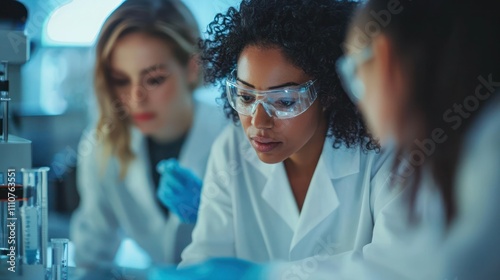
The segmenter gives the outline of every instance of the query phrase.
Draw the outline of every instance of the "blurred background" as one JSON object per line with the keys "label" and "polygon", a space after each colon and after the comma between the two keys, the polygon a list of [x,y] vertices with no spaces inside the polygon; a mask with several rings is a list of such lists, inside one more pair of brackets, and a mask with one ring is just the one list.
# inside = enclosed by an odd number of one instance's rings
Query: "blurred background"
{"label": "blurred background", "polygon": [[[98,112],[94,98],[93,87],[94,45],[101,26],[106,18],[124,0],[22,0],[29,13],[26,31],[31,41],[31,56],[29,61],[22,66],[10,65],[11,121],[10,134],[32,140],[33,167],[47,166],[51,168],[49,191],[49,237],[69,237],[69,220],[79,201],[76,185],[76,173],[77,145],[84,129],[97,118]],[[215,14],[241,2],[238,0],[184,0],[197,19],[202,35]],[[117,262],[122,265],[141,267],[147,265],[147,260],[137,258],[126,260],[124,254],[119,254]],[[218,94],[213,88],[204,88],[197,92],[197,98],[213,102]],[[125,251],[134,246],[125,242],[120,250]]]}

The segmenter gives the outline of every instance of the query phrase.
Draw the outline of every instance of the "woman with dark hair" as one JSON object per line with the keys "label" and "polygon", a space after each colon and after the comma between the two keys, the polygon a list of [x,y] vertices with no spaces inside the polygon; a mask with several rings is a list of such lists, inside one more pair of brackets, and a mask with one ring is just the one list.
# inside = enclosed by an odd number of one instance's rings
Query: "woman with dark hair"
{"label": "woman with dark hair", "polygon": [[[347,55],[339,61],[339,71],[352,98],[361,108],[373,133],[383,140],[392,138],[397,146],[396,165],[407,162],[411,167],[402,180],[412,190],[410,205],[414,205],[416,196],[424,191],[419,183],[427,178],[433,179],[444,203],[444,209],[447,226],[443,246],[434,252],[437,256],[438,272],[435,279],[497,279],[500,274],[500,210],[498,200],[500,196],[500,20],[497,1],[460,1],[432,0],[410,1],[369,0],[357,14],[350,29],[346,45]],[[434,259],[432,254],[427,254],[429,258]]]}
{"label": "woman with dark hair", "polygon": [[[500,205],[500,94],[500,21],[496,1],[408,0],[369,0],[357,13],[349,29],[347,41],[343,44],[346,54],[337,63],[339,73],[352,100],[357,103],[364,114],[372,132],[381,139],[382,145],[396,145],[397,153],[393,165],[398,176],[393,177],[392,183],[405,186],[405,208],[411,210],[414,225],[403,222],[393,223],[403,235],[415,231],[415,235],[400,236],[398,243],[389,239],[377,252],[377,258],[367,258],[367,250],[354,262],[335,263],[321,267],[310,267],[311,273],[305,277],[297,275],[296,279],[497,279],[500,274],[500,225],[499,221]],[[283,279],[294,266],[258,266],[234,259],[216,259],[192,268],[179,271],[176,275],[208,275],[197,279],[217,279],[217,270],[225,269],[237,276],[226,279]],[[425,199],[438,198],[444,206]]]}
{"label": "woman with dark hair", "polygon": [[356,254],[364,252],[376,257],[379,247],[398,238],[398,223],[406,218],[400,198],[405,196],[404,190],[389,187],[390,165],[384,163],[389,156],[387,152],[378,152],[377,144],[369,135],[359,113],[342,88],[336,74],[335,63],[342,53],[341,47],[348,21],[356,4],[349,1],[311,0],[244,0],[238,8],[231,8],[224,14],[218,14],[208,29],[208,38],[201,45],[206,81],[220,85],[222,93],[221,99],[227,114],[236,123],[226,129],[216,141],[212,150],[205,178],[197,224],[193,233],[193,241],[182,254],[182,265],[197,263],[213,257],[234,257],[256,262],[272,261],[299,261],[299,272],[307,274],[309,262],[330,264],[334,258],[338,264],[356,259]]}

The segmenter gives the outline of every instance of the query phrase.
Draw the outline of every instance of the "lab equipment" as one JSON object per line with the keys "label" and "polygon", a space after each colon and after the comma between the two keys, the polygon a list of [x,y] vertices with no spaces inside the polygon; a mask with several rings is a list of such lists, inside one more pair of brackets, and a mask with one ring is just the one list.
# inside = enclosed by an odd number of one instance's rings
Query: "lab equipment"
{"label": "lab equipment", "polygon": [[52,255],[52,259],[51,278],[49,279],[56,280],[68,280],[68,246],[69,240],[65,238],[51,238]]}
{"label": "lab equipment", "polygon": [[44,279],[46,274],[47,256],[46,257],[47,241],[47,176],[48,168],[32,169],[31,150],[31,141],[9,134],[9,107],[11,100],[10,89],[17,79],[9,80],[9,76],[15,77],[20,75],[11,75],[20,72],[20,65],[28,61],[30,56],[29,41],[25,31],[26,22],[28,18],[28,11],[22,3],[17,1],[0,1],[0,60],[0,106],[2,118],[0,132],[0,223],[2,227],[0,231],[0,279]]}
{"label": "lab equipment", "polygon": [[194,223],[196,222],[199,205],[202,182],[193,172],[180,166],[177,160],[173,158],[158,162],[157,169],[161,176],[157,193],[159,200],[171,211],[177,215],[183,223]]}
{"label": "lab equipment", "polygon": [[237,78],[237,72],[233,71],[230,76],[226,81],[226,87],[228,100],[233,109],[240,114],[250,116],[254,114],[259,104],[262,104],[266,112],[270,117],[274,116],[280,119],[293,118],[303,113],[313,104],[317,97],[317,93],[314,85],[315,81],[312,80],[300,85],[294,86],[289,86],[277,89],[267,90],[256,90],[244,85],[240,85],[241,81]]}
{"label": "lab equipment", "polygon": [[[31,141],[14,136],[9,135],[9,104],[11,100],[9,93],[9,75],[10,71],[20,72],[20,65],[24,63],[28,60],[30,55],[29,48],[29,40],[24,29],[28,14],[24,5],[16,1],[0,2],[0,42],[0,79],[0,104],[3,112],[1,124],[0,153],[2,156],[0,159],[0,174],[5,174],[6,169],[14,169],[27,168],[31,167]],[[11,65],[14,70],[8,68]],[[0,184],[5,184],[5,182],[0,182]],[[2,177],[6,179],[7,175]]]}
{"label": "lab equipment", "polygon": [[358,66],[370,60],[373,56],[373,51],[371,47],[364,47],[360,52],[347,55],[347,54],[338,59],[336,65],[343,87],[348,94],[352,102],[356,104],[362,99],[365,93],[365,88],[363,83],[357,76],[357,70]]}
{"label": "lab equipment", "polygon": [[48,202],[47,198],[48,178],[49,167],[42,167],[33,169],[21,169],[23,176],[23,194],[24,192],[23,204],[20,210],[22,221],[22,266],[23,276],[30,275],[31,279],[43,279],[46,272],[47,260],[48,220]]}
{"label": "lab equipment", "polygon": [[[1,188],[2,224],[6,224],[7,232],[2,235],[3,252],[2,262],[4,258],[6,262],[2,264],[2,268],[11,273],[7,279],[45,279],[47,263],[48,210],[47,203],[48,167],[33,169],[21,169],[22,175],[22,185],[16,185],[14,179],[16,174],[12,168],[7,173],[7,185]],[[3,267],[6,263],[8,267]],[[6,202],[3,198],[7,198]]]}
{"label": "lab equipment", "polygon": [[[17,189],[19,180],[15,173],[22,167],[31,167],[31,142],[27,140],[14,136],[8,134],[9,126],[9,103],[11,99],[9,95],[9,64],[17,66],[27,61],[29,58],[28,40],[23,29],[27,16],[27,12],[21,3],[15,1],[1,2],[0,25],[0,43],[0,62],[0,103],[2,111],[2,116],[0,133],[0,153],[2,156],[0,159],[0,185],[8,188],[8,183],[15,183]],[[8,19],[3,17],[8,15]],[[24,14],[21,12],[24,8]]]}

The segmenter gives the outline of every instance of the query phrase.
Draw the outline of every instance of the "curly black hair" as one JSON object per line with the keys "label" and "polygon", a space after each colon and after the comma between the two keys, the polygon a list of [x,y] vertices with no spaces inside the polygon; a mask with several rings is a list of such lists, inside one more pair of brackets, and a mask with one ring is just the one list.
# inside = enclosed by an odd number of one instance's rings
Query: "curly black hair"
{"label": "curly black hair", "polygon": [[360,144],[367,150],[378,149],[378,145],[368,132],[360,113],[344,91],[337,74],[335,64],[338,58],[343,54],[342,45],[350,18],[358,3],[352,1],[332,0],[243,0],[238,9],[234,7],[229,8],[226,13],[218,13],[207,29],[207,39],[200,41],[201,62],[205,70],[205,81],[220,87],[222,101],[226,115],[235,122],[239,121],[237,112],[231,108],[227,99],[225,88],[225,81],[227,77],[236,66],[240,54],[244,48],[251,45],[262,47],[278,47],[292,64],[300,68],[307,74],[316,80],[319,99],[325,111],[329,124],[328,136],[335,138],[333,147],[337,148],[344,144],[348,147]]}

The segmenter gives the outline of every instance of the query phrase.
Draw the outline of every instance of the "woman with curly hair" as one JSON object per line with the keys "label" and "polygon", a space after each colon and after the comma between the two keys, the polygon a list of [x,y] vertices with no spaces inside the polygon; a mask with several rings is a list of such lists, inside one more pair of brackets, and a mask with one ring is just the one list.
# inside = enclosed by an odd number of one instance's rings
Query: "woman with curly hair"
{"label": "woman with curly hair", "polygon": [[377,143],[370,136],[357,109],[343,90],[336,73],[335,63],[341,55],[346,26],[356,4],[349,1],[315,0],[244,0],[238,8],[231,8],[224,14],[218,14],[208,28],[208,39],[202,42],[202,60],[206,69],[206,81],[220,86],[225,110],[237,125],[230,125],[219,137],[212,148],[205,178],[197,224],[193,232],[193,241],[182,253],[182,266],[200,262],[215,257],[234,257],[254,262],[305,260],[294,273],[306,273],[310,265],[329,264],[336,259],[338,264],[356,259],[357,253],[377,257],[380,248],[398,239],[401,233],[399,224],[406,220],[405,189],[389,187],[391,165],[386,164],[390,154],[379,150]]}

